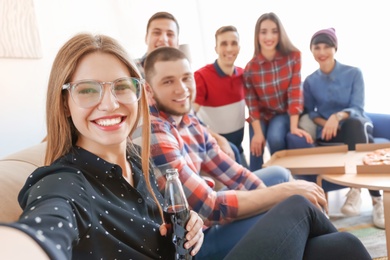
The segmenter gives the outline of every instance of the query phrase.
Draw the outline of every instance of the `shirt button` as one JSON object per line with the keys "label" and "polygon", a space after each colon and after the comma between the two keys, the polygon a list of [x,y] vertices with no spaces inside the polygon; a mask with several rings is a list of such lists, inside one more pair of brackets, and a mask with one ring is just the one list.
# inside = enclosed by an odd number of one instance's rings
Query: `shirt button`
{"label": "shirt button", "polygon": [[138,203],[142,203],[143,199],[142,201],[142,198],[138,198]]}

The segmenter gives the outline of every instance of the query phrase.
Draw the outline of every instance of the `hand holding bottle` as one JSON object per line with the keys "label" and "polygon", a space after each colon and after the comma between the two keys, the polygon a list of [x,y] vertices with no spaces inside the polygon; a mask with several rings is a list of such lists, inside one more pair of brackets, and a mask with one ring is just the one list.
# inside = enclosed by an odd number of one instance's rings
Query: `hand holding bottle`
{"label": "hand holding bottle", "polygon": [[187,232],[185,228],[190,216],[189,206],[186,198],[180,181],[178,177],[178,171],[175,169],[168,169],[166,172],[166,176],[167,180],[165,190],[163,210],[164,212],[164,220],[166,224],[168,231],[168,235],[172,235],[172,241],[176,247],[175,259],[192,259],[192,256],[190,254],[191,248],[187,250],[184,246],[186,240],[185,236]]}

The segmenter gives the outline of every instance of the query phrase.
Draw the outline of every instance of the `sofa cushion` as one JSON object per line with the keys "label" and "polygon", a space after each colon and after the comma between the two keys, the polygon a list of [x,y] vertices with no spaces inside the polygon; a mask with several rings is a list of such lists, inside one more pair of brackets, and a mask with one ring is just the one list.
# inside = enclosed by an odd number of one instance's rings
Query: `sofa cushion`
{"label": "sofa cushion", "polygon": [[308,114],[305,114],[301,116],[299,120],[299,128],[304,130],[311,135],[311,136],[313,140],[316,140],[316,131],[317,127],[315,123],[310,118]]}
{"label": "sofa cushion", "polygon": [[17,201],[17,197],[28,176],[38,167],[43,165],[46,146],[46,143],[41,143],[28,148],[0,159],[0,222],[9,222],[17,220],[22,211]]}

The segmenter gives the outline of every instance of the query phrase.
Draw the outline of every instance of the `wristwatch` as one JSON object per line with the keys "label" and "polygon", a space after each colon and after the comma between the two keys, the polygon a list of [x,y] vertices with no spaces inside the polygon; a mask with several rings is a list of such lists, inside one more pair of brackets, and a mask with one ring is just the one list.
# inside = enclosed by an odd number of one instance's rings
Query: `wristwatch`
{"label": "wristwatch", "polygon": [[338,112],[335,114],[338,121],[341,122],[339,121],[343,120],[344,116],[343,118],[343,113],[342,112]]}

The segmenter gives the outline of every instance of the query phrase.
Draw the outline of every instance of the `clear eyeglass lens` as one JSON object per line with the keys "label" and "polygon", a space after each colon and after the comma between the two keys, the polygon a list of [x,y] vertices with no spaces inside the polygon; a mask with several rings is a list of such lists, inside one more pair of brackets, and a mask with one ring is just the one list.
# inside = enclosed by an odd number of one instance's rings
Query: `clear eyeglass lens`
{"label": "clear eyeglass lens", "polygon": [[[81,81],[72,86],[72,96],[77,104],[85,108],[97,105],[100,101],[103,95],[102,91],[104,89],[100,82],[94,81]],[[137,79],[133,78],[122,78],[113,82],[114,86],[110,85],[112,93],[114,94],[118,102],[126,104],[130,104],[135,102],[139,100],[141,91],[140,90],[141,88],[140,83]]]}
{"label": "clear eyeglass lens", "polygon": [[127,104],[133,103],[137,101],[139,99],[140,95],[140,83],[137,79],[131,78],[123,78],[125,79],[120,79],[116,81],[115,82],[113,89],[115,95],[119,102]]}

